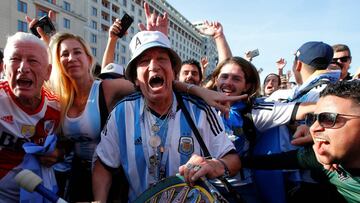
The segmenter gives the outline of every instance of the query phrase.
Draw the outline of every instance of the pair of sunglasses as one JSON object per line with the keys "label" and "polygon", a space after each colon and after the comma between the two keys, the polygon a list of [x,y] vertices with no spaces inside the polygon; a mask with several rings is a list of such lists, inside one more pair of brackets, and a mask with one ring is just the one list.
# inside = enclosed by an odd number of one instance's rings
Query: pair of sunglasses
{"label": "pair of sunglasses", "polygon": [[305,124],[310,127],[311,126],[315,123],[316,120],[320,123],[318,124],[324,128],[330,128],[334,127],[337,122],[339,122],[339,119],[337,118],[343,117],[341,118],[349,117],[346,119],[351,119],[360,118],[360,116],[358,115],[353,115],[343,114],[328,112],[324,112],[317,114],[313,113],[309,113],[305,115]]}
{"label": "pair of sunglasses", "polygon": [[340,62],[344,63],[350,61],[348,60],[352,57],[348,56],[342,56],[344,57],[337,58],[333,58],[332,61],[334,63],[338,62],[339,59],[340,61]]}

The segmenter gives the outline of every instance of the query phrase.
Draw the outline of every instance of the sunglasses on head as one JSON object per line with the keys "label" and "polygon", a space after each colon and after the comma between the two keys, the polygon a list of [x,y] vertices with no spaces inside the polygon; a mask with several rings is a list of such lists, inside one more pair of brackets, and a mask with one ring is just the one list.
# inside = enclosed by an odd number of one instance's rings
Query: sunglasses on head
{"label": "sunglasses on head", "polygon": [[333,63],[338,62],[339,59],[340,61],[340,62],[344,63],[350,61],[348,60],[352,57],[348,56],[342,56],[344,57],[337,58],[333,58],[332,61]]}
{"label": "sunglasses on head", "polygon": [[360,118],[360,116],[356,115],[351,115],[335,113],[327,112],[323,112],[318,114],[313,113],[309,113],[305,115],[305,124],[310,127],[311,126],[315,123],[316,119],[318,121],[319,125],[323,127],[324,128],[330,128],[334,127],[337,122],[339,117],[353,117],[348,119],[356,118]]}

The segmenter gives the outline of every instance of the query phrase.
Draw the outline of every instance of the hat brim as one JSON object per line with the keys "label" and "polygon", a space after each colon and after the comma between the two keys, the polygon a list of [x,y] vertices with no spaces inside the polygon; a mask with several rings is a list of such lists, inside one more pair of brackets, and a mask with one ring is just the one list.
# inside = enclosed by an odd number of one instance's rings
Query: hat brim
{"label": "hat brim", "polygon": [[136,78],[136,59],[145,51],[151,48],[159,47],[162,48],[166,49],[168,51],[170,59],[172,63],[172,67],[176,75],[180,69],[181,65],[181,60],[177,53],[173,50],[169,48],[165,45],[163,45],[157,42],[154,43],[149,43],[145,45],[144,45],[135,53],[134,54],[132,58],[128,63],[126,68],[125,75],[126,79],[131,80],[129,81],[135,82]]}
{"label": "hat brim", "polygon": [[103,79],[115,79],[124,77],[125,76],[120,74],[107,72],[108,73],[102,73],[98,75],[98,78]]}

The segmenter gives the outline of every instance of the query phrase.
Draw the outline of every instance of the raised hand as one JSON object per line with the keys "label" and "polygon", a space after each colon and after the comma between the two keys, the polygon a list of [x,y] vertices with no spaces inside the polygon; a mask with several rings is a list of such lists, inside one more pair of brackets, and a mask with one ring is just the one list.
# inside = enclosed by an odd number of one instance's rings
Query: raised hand
{"label": "raised hand", "polygon": [[206,56],[202,56],[204,57],[201,57],[200,63],[201,65],[202,73],[205,73],[207,67],[209,63],[208,62],[208,58]]}
{"label": "raised hand", "polygon": [[250,62],[251,62],[253,57],[251,55],[251,51],[248,51],[244,53],[244,59],[245,59]]}
{"label": "raised hand", "polygon": [[276,60],[276,66],[278,70],[283,70],[283,69],[286,65],[287,63],[285,59],[284,58],[280,58],[277,62]]}
{"label": "raised hand", "polygon": [[113,23],[109,30],[109,38],[114,39],[118,39],[118,34],[121,30],[122,29],[121,24],[121,20],[117,18]]}
{"label": "raised hand", "polygon": [[159,31],[168,36],[168,23],[169,25],[168,19],[168,15],[165,11],[161,17],[160,15],[158,16],[155,12],[153,13],[150,12],[149,4],[146,2],[144,2],[144,8],[146,19],[146,27],[144,24],[140,23],[139,22],[138,26],[141,31]]}
{"label": "raised hand", "polygon": [[223,29],[222,24],[216,21],[212,22],[204,21],[202,28],[199,29],[200,33],[201,33],[208,36],[213,36],[211,37],[216,38],[222,35],[223,35]]}
{"label": "raised hand", "polygon": [[[42,40],[48,45],[49,45],[50,40],[51,36],[47,35],[42,29],[43,28],[37,27],[37,29],[36,29],[39,34],[40,35]],[[29,26],[28,27],[29,29],[33,27],[36,22],[38,22],[38,19],[35,18],[33,19],[28,16],[25,17],[25,18]],[[55,13],[51,10],[49,10],[48,14],[49,18],[53,21],[53,20],[55,17]]]}

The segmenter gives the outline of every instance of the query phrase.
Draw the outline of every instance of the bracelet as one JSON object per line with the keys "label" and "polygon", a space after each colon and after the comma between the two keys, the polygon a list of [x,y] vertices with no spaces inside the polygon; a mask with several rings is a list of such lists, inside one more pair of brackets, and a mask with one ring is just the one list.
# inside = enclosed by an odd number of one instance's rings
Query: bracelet
{"label": "bracelet", "polygon": [[224,175],[223,173],[222,178],[226,178],[230,177],[230,172],[227,166],[223,160],[219,159],[218,160],[221,164],[222,162],[222,164],[224,168]]}
{"label": "bracelet", "polygon": [[189,94],[189,92],[191,88],[195,86],[194,84],[190,84],[188,86],[187,84],[186,92],[188,96]]}

